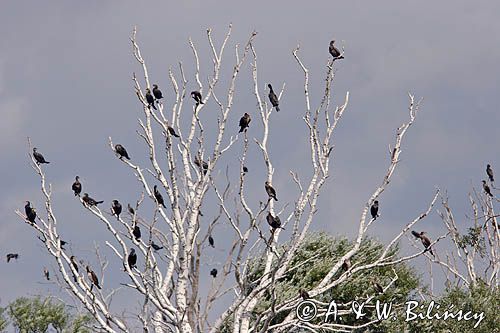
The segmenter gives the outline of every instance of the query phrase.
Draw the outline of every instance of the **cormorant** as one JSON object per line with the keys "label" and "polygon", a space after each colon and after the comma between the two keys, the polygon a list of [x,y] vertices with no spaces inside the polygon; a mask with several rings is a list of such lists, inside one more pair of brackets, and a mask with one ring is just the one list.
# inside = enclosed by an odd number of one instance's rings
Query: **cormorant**
{"label": "cormorant", "polygon": [[[75,256],[71,256],[70,259],[71,264],[77,273],[79,272],[78,265],[78,264],[76,260]],[[77,282],[77,278],[76,275],[73,275],[74,280],[75,284]]]}
{"label": "cormorant", "polygon": [[79,197],[82,190],[82,186],[79,180],[79,176],[77,176],[75,177],[75,181],[72,185],[72,190],[74,191],[74,195]]}
{"label": "cormorant", "polygon": [[243,166],[243,172],[246,173],[249,171],[247,167],[245,166]]}
{"label": "cormorant", "polygon": [[371,281],[373,286],[377,293],[382,294],[384,291],[382,286],[374,280],[372,279]]}
{"label": "cormorant", "polygon": [[[96,274],[95,275],[94,270],[93,272],[87,264],[86,269],[87,273],[93,285],[94,285],[99,289],[101,289],[101,286],[99,285],[99,281]],[[92,290],[92,285],[91,288]]]}
{"label": "cormorant", "polygon": [[198,91],[193,91],[191,92],[191,96],[196,102],[198,107],[199,104],[204,104],[202,100],[202,96],[200,92]]}
{"label": "cormorant", "polygon": [[203,174],[205,175],[207,173],[208,167],[208,163],[204,161],[201,163],[198,157],[199,156],[195,156],[194,163],[199,168],[203,167]]}
{"label": "cormorant", "polygon": [[212,236],[210,234],[208,238],[209,244],[210,246],[214,248],[215,248],[214,244],[214,240]]}
{"label": "cormorant", "polygon": [[332,56],[334,61],[338,59],[344,59],[344,56],[342,56],[339,50],[334,46],[335,40],[332,40],[330,43],[329,48],[329,52]]}
{"label": "cormorant", "polygon": [[494,182],[494,177],[493,170],[491,168],[490,164],[488,164],[486,170],[486,172],[489,178],[490,182]]}
{"label": "cormorant", "polygon": [[249,123],[251,122],[251,118],[249,114],[248,113],[244,113],[244,114],[240,119],[239,124],[240,128],[239,133],[243,132],[245,129],[249,127]]}
{"label": "cormorant", "polygon": [[68,244],[67,243],[66,241],[60,240],[59,239],[60,248],[63,250],[65,250],[64,245]]}
{"label": "cormorant", "polygon": [[141,231],[139,226],[137,225],[135,225],[133,230],[132,233],[134,237],[138,242],[141,237]]}
{"label": "cormorant", "polygon": [[351,261],[349,260],[351,259],[347,259],[343,261],[342,268],[344,271],[348,271],[352,265]]}
{"label": "cormorant", "polygon": [[159,89],[157,84],[153,84],[153,87],[152,92],[154,96],[157,100],[162,99],[163,97],[161,90]]}
{"label": "cormorant", "polygon": [[411,231],[412,235],[417,238],[420,239],[426,250],[427,251],[429,251],[434,257],[434,254],[430,246],[431,244],[431,242],[429,238],[425,235],[426,233],[427,232],[423,231],[419,233],[415,231]]}
{"label": "cormorant", "polygon": [[378,200],[375,200],[372,205],[370,209],[372,218],[374,220],[379,216],[378,214],[379,204]]}
{"label": "cormorant", "polygon": [[115,151],[119,156],[120,160],[121,159],[124,157],[129,160],[130,160],[130,158],[125,148],[120,144],[116,144],[115,147]]}
{"label": "cormorant", "polygon": [[36,223],[36,221],[35,221],[37,216],[36,211],[35,209],[31,207],[31,205],[29,201],[26,201],[25,209],[26,217],[27,215],[27,220],[33,223]]}
{"label": "cormorant", "polygon": [[146,95],[145,95],[147,103],[148,103],[148,107],[150,107],[152,106],[154,110],[158,110],[157,109],[154,104],[154,98],[149,88],[146,88]]}
{"label": "cormorant", "polygon": [[279,106],[279,102],[278,98],[274,92],[271,84],[268,84],[268,88],[270,89],[269,94],[269,96],[268,94],[271,104],[272,102],[273,108],[274,106],[279,113],[280,110]]}
{"label": "cormorant", "polygon": [[491,192],[490,188],[487,184],[485,180],[482,180],[483,186],[483,190],[484,188],[485,193],[491,197],[493,197],[493,196]]}
{"label": "cormorant", "polygon": [[168,133],[173,136],[177,138],[181,137],[176,133],[174,128],[170,126],[168,126]]}
{"label": "cormorant", "polygon": [[154,241],[152,241],[151,246],[155,251],[158,251],[164,248],[163,246],[160,246],[154,243]]}
{"label": "cormorant", "polygon": [[269,225],[274,229],[281,228],[281,221],[279,217],[280,216],[272,216],[271,212],[268,212],[268,214],[266,217],[266,219]]}
{"label": "cormorant", "polygon": [[19,254],[15,253],[8,253],[6,256],[7,263],[9,263],[11,259],[13,259],[17,260],[19,256]]}
{"label": "cormorant", "polygon": [[214,268],[210,271],[210,275],[214,278],[218,277],[217,276],[218,271],[216,270],[218,269]]}
{"label": "cormorant", "polygon": [[47,268],[45,266],[44,269],[44,275],[47,281],[50,281],[50,274]]}
{"label": "cormorant", "polygon": [[165,209],[166,207],[164,203],[164,200],[161,194],[157,188],[157,185],[154,185],[154,195],[156,200],[159,206],[160,205],[164,207]]}
{"label": "cormorant", "polygon": [[33,148],[33,156],[38,164],[49,164],[50,162],[45,160],[44,156],[40,153],[37,150],[37,148]]}
{"label": "cormorant", "polygon": [[128,204],[128,212],[132,215],[136,214],[135,213],[135,212],[134,208],[131,207],[129,203]]}
{"label": "cormorant", "polygon": [[89,197],[88,193],[84,193],[84,194],[82,198],[83,202],[88,206],[95,206],[99,204],[101,204],[105,201],[97,201],[90,197]]}
{"label": "cormorant", "polygon": [[111,207],[113,215],[116,215],[117,219],[118,221],[119,219],[119,215],[121,214],[122,210],[122,206],[119,202],[118,200],[113,200],[112,203],[112,207]]}
{"label": "cormorant", "polygon": [[303,300],[306,300],[310,298],[309,294],[308,293],[308,292],[303,289],[299,289],[299,293],[300,297],[302,297]]}
{"label": "cormorant", "polygon": [[269,197],[270,198],[275,199],[273,200],[278,201],[276,194],[276,193],[275,189],[274,189],[269,181],[266,181],[265,184],[265,189]]}
{"label": "cormorant", "polygon": [[131,248],[127,260],[128,264],[131,270],[132,269],[136,267],[137,259],[137,255],[134,248]]}

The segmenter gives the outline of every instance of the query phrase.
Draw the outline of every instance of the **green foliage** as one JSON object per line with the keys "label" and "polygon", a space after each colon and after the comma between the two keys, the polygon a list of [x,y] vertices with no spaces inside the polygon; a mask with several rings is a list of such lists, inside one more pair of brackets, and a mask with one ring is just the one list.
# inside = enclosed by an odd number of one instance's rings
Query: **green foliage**
{"label": "green foliage", "polygon": [[5,310],[4,308],[0,308],[0,332],[3,332],[6,328],[8,323],[7,320],[4,315]]}
{"label": "green foliage", "polygon": [[41,299],[40,297],[32,298],[28,298],[22,297],[9,304],[8,309],[8,313],[14,327],[21,333],[42,333],[47,332],[50,327],[58,332],[87,333],[91,332],[86,328],[92,320],[89,316],[85,315],[81,316],[74,316],[68,311],[66,306],[62,303],[53,301],[49,298]]}

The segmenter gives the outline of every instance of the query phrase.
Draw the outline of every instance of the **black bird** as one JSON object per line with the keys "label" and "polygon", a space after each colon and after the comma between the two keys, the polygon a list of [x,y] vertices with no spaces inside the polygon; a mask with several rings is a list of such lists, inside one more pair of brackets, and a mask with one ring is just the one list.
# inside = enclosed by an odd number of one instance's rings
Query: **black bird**
{"label": "black bird", "polygon": [[372,205],[370,209],[372,218],[374,220],[379,216],[378,214],[379,204],[378,200],[375,200]]}
{"label": "black bird", "polygon": [[212,236],[210,234],[208,240],[209,241],[209,245],[214,248],[215,248],[214,244],[214,240]]}
{"label": "black bird", "polygon": [[244,114],[240,119],[239,124],[240,128],[239,133],[243,132],[245,129],[249,127],[249,123],[251,122],[251,118],[249,114],[248,113],[244,113]]}
{"label": "black bird", "polygon": [[204,161],[200,162],[200,158],[199,160],[198,156],[195,156],[194,163],[199,168],[203,167],[203,174],[205,175],[207,173],[208,167],[208,163]]}
{"label": "black bird", "polygon": [[154,241],[152,241],[151,246],[155,251],[158,251],[164,248],[163,246],[160,246],[154,243]]}
{"label": "black bird", "polygon": [[277,96],[274,92],[271,84],[268,84],[268,88],[270,89],[269,94],[269,96],[268,94],[271,104],[272,102],[273,107],[275,107],[277,112],[281,111],[280,110],[279,105],[279,101]]}
{"label": "black bird", "polygon": [[340,51],[334,46],[335,40],[332,40],[330,43],[329,48],[329,52],[332,56],[334,61],[338,59],[344,59],[344,56],[342,56]]}
{"label": "black bird", "polygon": [[116,144],[115,147],[115,151],[119,156],[120,160],[121,159],[124,157],[129,160],[130,160],[130,158],[125,148],[120,144]]}
{"label": "black bird", "polygon": [[6,256],[7,263],[9,263],[11,259],[13,259],[17,260],[19,256],[19,254],[15,253],[8,253]]}
{"label": "black bird", "polygon": [[310,298],[309,294],[308,293],[308,292],[303,289],[299,289],[299,293],[300,297],[302,297],[303,300],[306,300]]}
{"label": "black bird", "polygon": [[156,200],[159,206],[160,205],[164,207],[165,209],[166,207],[164,203],[164,200],[161,194],[157,188],[157,185],[154,185],[154,195]]}
{"label": "black bird", "polygon": [[45,266],[44,269],[44,275],[47,281],[50,281],[50,274],[47,268]]}
{"label": "black bird", "polygon": [[419,233],[415,231],[411,231],[412,235],[417,238],[420,239],[426,250],[426,251],[428,250],[434,257],[434,254],[431,248],[430,249],[431,242],[429,238],[425,235],[426,233],[427,232],[423,231]]}
{"label": "black bird", "polygon": [[[79,272],[78,265],[76,261],[76,260],[75,256],[71,256],[70,259],[71,264],[77,273]],[[73,278],[76,284],[77,280],[77,279],[76,275],[73,275]]]}
{"label": "black bird", "polygon": [[344,271],[348,271],[352,265],[351,261],[349,260],[351,259],[347,259],[343,261],[342,268]]}
{"label": "black bird", "polygon": [[486,172],[489,178],[490,182],[494,182],[494,177],[493,170],[491,168],[490,164],[488,164],[486,170]]}
{"label": "black bird", "polygon": [[214,278],[216,278],[218,272],[216,268],[214,268],[210,271],[210,275]]}
{"label": "black bird", "polygon": [[273,200],[278,201],[276,194],[276,193],[275,189],[274,189],[269,181],[266,181],[265,184],[265,189],[269,197],[270,198],[275,199]]}
{"label": "black bird", "polygon": [[116,215],[117,219],[118,221],[119,219],[119,215],[121,214],[122,210],[122,206],[119,202],[118,200],[113,200],[112,203],[112,207],[111,207],[113,215]]}
{"label": "black bird", "polygon": [[133,230],[132,233],[134,237],[138,242],[141,237],[141,231],[139,226],[137,225],[135,225]]}
{"label": "black bird", "polygon": [[129,203],[128,206],[128,212],[132,215],[136,214],[135,213],[135,212],[134,208],[132,208]]}
{"label": "black bird", "polygon": [[154,104],[154,98],[149,88],[146,88],[146,95],[145,95],[147,103],[148,103],[148,107],[150,107],[152,106],[154,110],[157,110]]}
{"label": "black bird", "polygon": [[372,279],[371,281],[373,286],[377,293],[382,294],[384,291],[382,286],[374,280]]}
{"label": "black bird", "polygon": [[157,84],[153,84],[153,88],[152,90],[154,97],[158,100],[163,98],[163,96],[161,90],[159,89]]}
{"label": "black bird", "polygon": [[44,156],[40,153],[37,150],[37,148],[33,148],[33,156],[38,164],[49,164],[50,162],[45,160]]}
{"label": "black bird", "polygon": [[266,217],[266,219],[269,225],[274,229],[281,228],[281,221],[279,217],[280,216],[277,216],[273,217],[271,213],[272,212],[268,212],[268,214]]}
{"label": "black bird", "polygon": [[31,207],[31,203],[28,201],[26,201],[25,209],[26,217],[27,215],[27,220],[33,223],[37,223],[35,221],[37,216],[36,211],[35,209]]}
{"label": "black bird", "polygon": [[170,126],[168,126],[168,133],[173,136],[177,138],[181,137],[176,133],[174,128]]}
{"label": "black bird", "polygon": [[[101,286],[99,285],[99,281],[95,272],[91,270],[89,266],[87,264],[86,269],[87,273],[92,283],[93,286],[94,285],[99,289],[101,289]],[[91,287],[92,290],[92,285]]]}
{"label": "black bird", "polygon": [[97,201],[90,197],[89,197],[88,193],[84,193],[84,194],[82,198],[83,202],[88,206],[95,206],[99,204],[101,204],[105,201]]}
{"label": "black bird", "polygon": [[204,104],[202,100],[202,96],[200,92],[198,91],[192,91],[191,93],[191,97],[196,101],[197,105],[202,104]]}
{"label": "black bird", "polygon": [[247,167],[245,166],[243,166],[243,172],[246,173],[249,171]]}
{"label": "black bird", "polygon": [[485,193],[491,197],[493,197],[493,196],[491,192],[490,188],[487,184],[485,180],[482,180],[483,186],[483,190],[484,188]]}
{"label": "black bird", "polygon": [[79,180],[79,176],[77,176],[75,177],[75,181],[72,185],[72,190],[74,191],[74,195],[79,197],[82,190],[82,186]]}
{"label": "black bird", "polygon": [[134,248],[131,248],[127,260],[128,264],[130,268],[131,269],[136,267],[137,259],[137,255]]}
{"label": "black bird", "polygon": [[64,246],[68,243],[67,242],[62,240],[59,240],[60,248],[63,250],[65,250]]}

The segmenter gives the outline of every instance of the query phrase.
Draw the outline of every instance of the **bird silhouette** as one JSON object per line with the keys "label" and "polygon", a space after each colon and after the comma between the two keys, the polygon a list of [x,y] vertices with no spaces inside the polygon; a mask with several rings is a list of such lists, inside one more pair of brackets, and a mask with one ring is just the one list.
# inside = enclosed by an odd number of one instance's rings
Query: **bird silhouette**
{"label": "bird silhouette", "polygon": [[166,208],[163,197],[162,196],[157,187],[157,185],[154,185],[154,196],[158,204],[159,205],[164,206],[162,207]]}
{"label": "bird silhouette", "polygon": [[200,92],[198,91],[192,91],[191,93],[191,97],[196,101],[197,107],[200,104],[204,104],[202,100],[202,96]]}
{"label": "bird silhouette", "polygon": [[154,110],[158,110],[157,109],[154,104],[155,99],[154,98],[149,88],[146,88],[146,95],[145,95],[147,103],[148,103],[148,107],[153,107]]}
{"label": "bird silhouette", "polygon": [[49,164],[50,162],[45,160],[44,156],[40,153],[38,152],[36,147],[34,148],[33,149],[33,156],[38,164]]}
{"label": "bird silhouette", "polygon": [[131,248],[127,260],[128,264],[131,270],[132,269],[136,267],[137,259],[137,255],[134,248]]}
{"label": "bird silhouette", "polygon": [[275,189],[274,189],[269,181],[266,181],[265,184],[265,189],[269,197],[270,198],[275,199],[273,200],[278,201]]}
{"label": "bird silhouette", "polygon": [[35,209],[31,207],[31,205],[30,201],[26,201],[25,207],[25,211],[27,218],[28,221],[36,224],[36,220],[35,222],[37,216],[36,211]]}
{"label": "bird silhouette", "polygon": [[379,216],[378,213],[379,208],[379,204],[378,200],[375,200],[372,205],[370,209],[372,218],[374,221]]}
{"label": "bird silhouette", "polygon": [[153,84],[153,87],[152,92],[155,98],[158,100],[162,99],[163,97],[161,90],[159,89],[157,84]]}
{"label": "bird silhouette", "polygon": [[279,101],[277,95],[275,94],[271,84],[268,84],[269,91],[269,95],[268,96],[270,100],[271,103],[278,113],[280,110],[279,105]]}
{"label": "bird silhouette", "polygon": [[130,158],[127,151],[126,150],[121,144],[116,144],[115,147],[115,151],[119,156],[120,160],[121,159],[124,157],[129,160],[130,160]]}
{"label": "bird silhouette", "polygon": [[82,186],[79,180],[80,179],[79,176],[77,176],[75,177],[75,181],[72,185],[72,190],[74,191],[74,195],[79,197],[82,190]]}
{"label": "bird silhouette", "polygon": [[249,114],[248,113],[244,113],[244,114],[240,119],[239,124],[240,128],[239,133],[243,132],[245,130],[249,127],[249,123],[251,122],[251,118]]}
{"label": "bird silhouette", "polygon": [[90,207],[91,206],[98,206],[96,205],[101,204],[105,201],[97,201],[94,199],[90,197],[89,197],[88,193],[84,193],[82,199],[84,203],[85,204]]}
{"label": "bird silhouette", "polygon": [[486,172],[489,178],[490,182],[494,183],[494,176],[493,171],[490,165],[491,164],[487,164]]}
{"label": "bird silhouette", "polygon": [[335,40],[332,40],[330,43],[329,48],[329,52],[332,56],[333,57],[333,61],[340,59],[344,59],[344,56],[342,56],[340,51],[334,46]]}

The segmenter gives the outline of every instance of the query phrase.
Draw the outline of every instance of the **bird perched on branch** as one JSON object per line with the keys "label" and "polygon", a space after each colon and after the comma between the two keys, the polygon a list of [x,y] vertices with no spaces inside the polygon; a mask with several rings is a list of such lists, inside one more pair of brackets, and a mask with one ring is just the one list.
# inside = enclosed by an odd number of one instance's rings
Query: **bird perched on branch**
{"label": "bird perched on branch", "polygon": [[36,211],[35,209],[31,207],[31,205],[30,201],[26,201],[25,207],[25,211],[27,218],[28,221],[36,224],[36,220],[35,222],[37,216]]}
{"label": "bird perched on branch", "polygon": [[64,246],[68,243],[67,242],[62,240],[59,240],[60,248],[63,250],[65,250]]}
{"label": "bird perched on branch", "polygon": [[136,224],[133,229],[132,233],[134,237],[137,240],[135,241],[139,241],[141,237],[141,232],[140,227]]}
{"label": "bird perched on branch", "polygon": [[150,107],[152,106],[154,110],[158,110],[157,109],[154,104],[155,99],[154,98],[149,88],[146,88],[146,92],[145,97],[148,104],[148,107]]}
{"label": "bird perched on branch", "polygon": [[113,215],[115,215],[117,219],[118,221],[119,219],[119,215],[121,214],[122,210],[122,206],[119,202],[119,201],[115,199],[115,200],[112,201],[112,207],[111,207]]}
{"label": "bird perched on branch", "polygon": [[423,231],[419,233],[415,231],[411,231],[412,235],[417,238],[420,239],[426,250],[427,251],[429,251],[434,257],[434,254],[431,247],[430,248],[431,243],[430,239],[426,236],[426,232],[424,231]]}
{"label": "bird perched on branch", "polygon": [[342,265],[342,269],[345,271],[347,271],[351,268],[352,264],[350,260],[351,259],[348,259],[344,260],[344,261]]}
{"label": "bird perched on branch", "polygon": [[126,150],[121,144],[116,144],[115,147],[115,151],[119,156],[120,160],[121,159],[124,157],[129,160],[130,160],[130,158],[127,151]]}
{"label": "bird perched on branch", "polygon": [[372,284],[377,293],[382,294],[384,291],[382,286],[373,279],[371,279]]}
{"label": "bird perched on branch", "polygon": [[201,160],[197,157],[199,156],[195,156],[194,163],[198,168],[203,168],[203,174],[205,175],[207,173],[208,167],[208,163],[204,161],[199,161]]}
{"label": "bird perched on branch", "polygon": [[243,173],[248,173],[249,170],[248,169],[246,166],[243,166]]}
{"label": "bird perched on branch", "polygon": [[137,259],[137,255],[134,248],[131,248],[127,260],[128,264],[131,270],[132,269],[136,267]]}
{"label": "bird perched on branch", "polygon": [[210,234],[208,238],[209,244],[210,246],[214,248],[215,248],[214,244],[214,240],[212,236]]}
{"label": "bird perched on branch", "polygon": [[244,114],[240,119],[239,124],[240,128],[239,133],[243,132],[245,130],[249,127],[249,123],[251,122],[251,118],[249,114],[248,113],[244,113]]}
{"label": "bird perched on branch", "polygon": [[79,180],[80,179],[79,176],[77,176],[75,177],[75,181],[72,185],[72,190],[74,191],[74,195],[79,197],[82,190],[82,186]]}
{"label": "bird perched on branch", "polygon": [[164,200],[161,194],[157,188],[157,185],[154,185],[154,196],[159,206],[160,205],[164,207],[165,209],[166,207],[164,203]]}
{"label": "bird perched on branch", "polygon": [[214,278],[218,277],[217,276],[218,271],[216,270],[218,269],[214,268],[210,271],[210,275]]}
{"label": "bird perched on branch", "polygon": [[88,276],[92,283],[91,288],[92,291],[92,286],[95,285],[98,289],[102,289],[100,285],[99,286],[99,281],[97,276],[94,271],[92,271],[90,267],[87,264],[86,269]]}
{"label": "bird perched on branch", "polygon": [[153,87],[152,92],[155,98],[158,100],[162,99],[163,97],[161,90],[159,89],[157,84],[153,84]]}
{"label": "bird perched on branch", "polygon": [[7,263],[11,262],[9,261],[15,259],[16,261],[19,257],[19,254],[15,253],[8,253],[6,256]]}
{"label": "bird perched on branch", "polygon": [[491,192],[490,188],[487,184],[485,180],[482,180],[484,192],[491,197],[493,197],[492,193]]}
{"label": "bird perched on branch", "polygon": [[[77,273],[78,275],[79,271],[78,264],[76,260],[75,256],[71,256],[70,259],[71,264]],[[75,282],[77,282],[77,276],[73,274],[74,283]]]}
{"label": "bird perched on branch", "polygon": [[84,203],[85,204],[90,207],[91,206],[98,206],[96,205],[101,204],[105,201],[97,201],[90,197],[89,197],[88,193],[84,193],[82,199]]}
{"label": "bird perched on branch", "polygon": [[269,97],[271,103],[278,113],[280,110],[279,105],[279,101],[277,96],[274,92],[271,84],[268,84],[268,88],[270,89],[268,97]]}
{"label": "bird perched on branch", "polygon": [[164,248],[163,246],[160,246],[154,243],[154,241],[152,241],[151,246],[155,251],[158,251]]}
{"label": "bird perched on branch", "polygon": [[266,181],[265,184],[265,189],[269,197],[269,199],[275,199],[273,200],[278,201],[275,189],[274,189],[269,181]]}
{"label": "bird perched on branch", "polygon": [[197,107],[200,104],[204,104],[202,100],[202,96],[200,92],[198,91],[193,91],[191,92],[191,96],[196,102]]}
{"label": "bird perched on branch", "polygon": [[379,216],[378,214],[379,204],[378,200],[375,200],[372,205],[370,209],[372,218],[374,221]]}
{"label": "bird perched on branch", "polygon": [[44,275],[47,281],[50,281],[50,274],[47,268],[45,266],[44,269]]}
{"label": "bird perched on branch", "polygon": [[40,153],[37,150],[37,148],[33,148],[33,156],[35,159],[38,165],[43,164],[49,164],[50,162],[45,160],[44,156]]}
{"label": "bird perched on branch", "polygon": [[177,138],[181,137],[176,133],[176,132],[174,128],[170,126],[168,126],[168,133],[173,136]]}
{"label": "bird perched on branch", "polygon": [[135,213],[135,212],[134,208],[131,207],[129,203],[128,204],[127,209],[128,207],[128,212],[132,215],[136,214]]}
{"label": "bird perched on branch", "polygon": [[486,172],[489,178],[490,182],[494,183],[494,176],[493,171],[490,165],[491,164],[487,164]]}
{"label": "bird perched on branch", "polygon": [[272,227],[273,231],[276,229],[280,228],[284,229],[281,226],[281,221],[279,217],[280,216],[272,216],[271,212],[268,212],[268,214],[266,217],[266,219],[269,225]]}
{"label": "bird perched on branch", "polygon": [[334,46],[335,40],[332,40],[330,43],[329,48],[329,52],[332,56],[333,57],[333,61],[340,59],[344,59],[344,56],[342,56],[340,51]]}
{"label": "bird perched on branch", "polygon": [[303,300],[306,300],[310,298],[309,294],[308,293],[308,292],[303,289],[299,289],[299,293],[300,297],[302,297]]}

